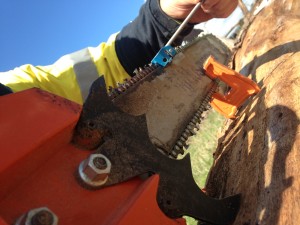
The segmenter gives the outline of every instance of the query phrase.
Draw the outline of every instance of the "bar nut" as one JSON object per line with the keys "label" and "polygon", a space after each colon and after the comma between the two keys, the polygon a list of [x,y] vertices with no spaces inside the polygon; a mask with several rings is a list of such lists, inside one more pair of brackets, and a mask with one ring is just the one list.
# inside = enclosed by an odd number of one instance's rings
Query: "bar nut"
{"label": "bar nut", "polygon": [[18,219],[14,225],[57,225],[58,223],[58,218],[49,208],[45,207],[40,207],[42,208],[38,208],[32,209],[25,214],[24,214]]}
{"label": "bar nut", "polygon": [[82,161],[79,167],[79,176],[82,181],[87,185],[90,187],[100,187],[105,184],[108,179],[109,174],[111,169],[111,163],[109,159],[102,154],[94,153],[96,154],[91,154],[86,160]]}

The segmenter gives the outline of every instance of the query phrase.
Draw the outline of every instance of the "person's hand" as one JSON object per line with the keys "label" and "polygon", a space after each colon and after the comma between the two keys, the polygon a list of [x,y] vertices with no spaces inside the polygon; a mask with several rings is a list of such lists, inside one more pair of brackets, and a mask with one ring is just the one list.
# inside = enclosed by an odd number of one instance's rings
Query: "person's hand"
{"label": "person's hand", "polygon": [[[226,18],[234,11],[238,4],[238,0],[205,0],[201,7],[194,15],[189,22],[192,23],[197,23],[204,22],[212,18]],[[160,0],[160,5],[162,10],[169,16],[175,19],[180,20],[184,20],[190,12],[194,7],[200,0]]]}

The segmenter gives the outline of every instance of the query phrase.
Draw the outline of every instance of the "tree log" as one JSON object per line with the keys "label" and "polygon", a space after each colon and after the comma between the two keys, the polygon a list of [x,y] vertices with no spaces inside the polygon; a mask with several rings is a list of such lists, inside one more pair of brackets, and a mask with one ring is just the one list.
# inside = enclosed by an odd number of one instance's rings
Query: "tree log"
{"label": "tree log", "polygon": [[243,41],[235,56],[234,62],[235,70],[250,77],[258,83],[262,89],[260,93],[248,102],[248,105],[241,109],[237,119],[233,121],[228,121],[218,144],[217,150],[214,154],[214,163],[209,174],[206,185],[207,193],[214,197],[223,197],[235,194],[242,193],[241,208],[233,225],[251,225],[300,224],[300,128],[299,123],[300,111],[300,0],[275,0],[256,16],[248,28]]}

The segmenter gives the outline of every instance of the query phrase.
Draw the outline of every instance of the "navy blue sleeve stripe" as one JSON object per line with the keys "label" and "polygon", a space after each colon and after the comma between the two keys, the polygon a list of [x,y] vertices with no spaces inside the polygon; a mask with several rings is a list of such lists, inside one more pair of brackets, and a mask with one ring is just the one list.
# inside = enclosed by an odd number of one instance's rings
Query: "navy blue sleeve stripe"
{"label": "navy blue sleeve stripe", "polygon": [[0,96],[12,93],[12,90],[8,87],[0,83]]}
{"label": "navy blue sleeve stripe", "polygon": [[[133,75],[133,71],[138,67],[142,67],[149,63],[155,55],[167,42],[179,26],[179,23],[169,17],[160,9],[159,0],[147,0],[145,4],[141,8],[138,17],[133,21],[123,28],[117,37],[115,45],[116,49],[116,52],[121,64],[129,75]],[[184,37],[193,29],[193,25],[188,25],[182,32],[180,36],[174,41],[174,45],[180,45]]]}

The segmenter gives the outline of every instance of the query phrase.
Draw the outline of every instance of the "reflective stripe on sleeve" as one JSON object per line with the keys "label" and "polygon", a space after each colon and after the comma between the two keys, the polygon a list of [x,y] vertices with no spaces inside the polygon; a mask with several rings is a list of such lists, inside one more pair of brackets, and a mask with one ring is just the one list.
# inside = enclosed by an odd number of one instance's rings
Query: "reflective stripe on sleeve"
{"label": "reflective stripe on sleeve", "polygon": [[80,88],[83,101],[86,99],[89,93],[89,89],[91,85],[99,76],[97,69],[91,56],[88,48],[86,48],[79,51],[72,53],[68,55],[70,60],[72,61],[73,65],[74,73],[75,71],[77,81]]}

